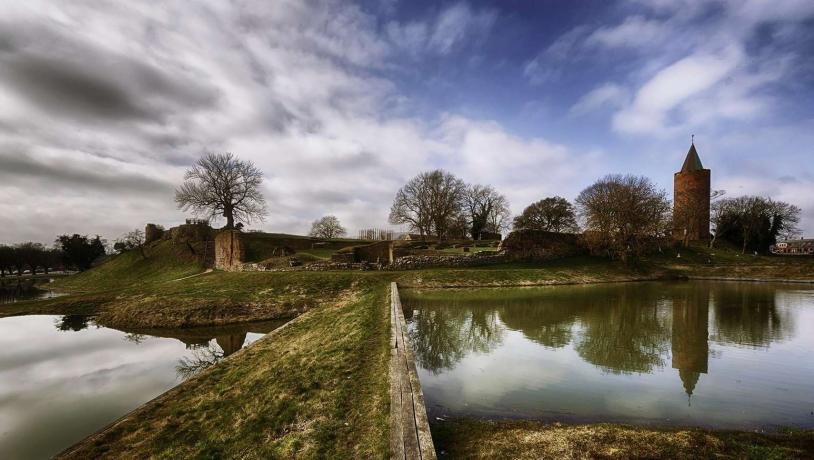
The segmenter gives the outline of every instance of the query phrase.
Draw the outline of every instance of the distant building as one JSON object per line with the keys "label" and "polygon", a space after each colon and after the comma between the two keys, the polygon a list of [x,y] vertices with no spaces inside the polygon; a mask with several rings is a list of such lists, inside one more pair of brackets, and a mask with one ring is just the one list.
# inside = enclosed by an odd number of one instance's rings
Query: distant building
{"label": "distant building", "polygon": [[801,239],[797,240],[789,240],[781,241],[770,247],[770,252],[779,255],[814,255],[814,239]]}
{"label": "distant building", "polygon": [[681,170],[674,175],[674,222],[673,235],[674,239],[690,241],[706,240],[710,239],[710,211],[711,173],[710,169],[704,169],[693,142],[687,154]]}

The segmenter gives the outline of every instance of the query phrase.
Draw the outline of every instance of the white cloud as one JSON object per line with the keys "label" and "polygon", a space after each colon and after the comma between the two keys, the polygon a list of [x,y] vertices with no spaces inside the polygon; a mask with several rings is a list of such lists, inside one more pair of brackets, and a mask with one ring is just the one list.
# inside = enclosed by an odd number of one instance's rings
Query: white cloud
{"label": "white cloud", "polygon": [[426,53],[445,55],[472,42],[480,43],[487,38],[497,18],[497,11],[490,9],[476,9],[466,2],[458,2],[439,11],[437,15],[423,20],[400,23],[396,21],[390,21],[385,28],[386,33],[393,46],[405,50],[414,57],[419,57]]}
{"label": "white cloud", "polygon": [[561,67],[564,61],[569,60],[574,61],[578,55],[579,50],[590,30],[589,26],[581,25],[573,28],[559,37],[536,56],[524,64],[524,76],[528,79],[531,84],[538,85],[551,81],[557,80],[560,76],[562,71]]}
{"label": "white cloud", "polygon": [[743,61],[743,55],[737,48],[729,48],[718,54],[696,54],[681,59],[658,72],[638,90],[631,105],[615,114],[613,120],[613,125],[616,130],[626,133],[651,133],[665,130],[668,119],[674,109],[691,97],[708,90],[728,76]]}
{"label": "white cloud", "polygon": [[473,10],[467,2],[459,2],[442,11],[437,20],[434,31],[428,43],[441,54],[447,54],[466,38],[480,39],[489,32],[496,19],[496,13],[491,10]]}
{"label": "white cloud", "polygon": [[621,24],[614,26],[603,26],[597,29],[588,36],[585,41],[587,45],[610,47],[651,47],[659,45],[671,36],[673,30],[663,21],[643,17],[638,15],[627,17]]}
{"label": "white cloud", "polygon": [[600,109],[609,108],[615,108],[621,106],[628,100],[629,96],[626,90],[620,85],[613,83],[606,83],[595,88],[581,97],[570,109],[570,114],[578,116],[590,113]]}

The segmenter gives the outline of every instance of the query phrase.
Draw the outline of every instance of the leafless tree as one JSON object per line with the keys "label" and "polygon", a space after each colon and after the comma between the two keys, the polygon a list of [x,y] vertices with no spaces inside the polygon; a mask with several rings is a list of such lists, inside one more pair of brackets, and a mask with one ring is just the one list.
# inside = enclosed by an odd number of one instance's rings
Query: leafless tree
{"label": "leafless tree", "polygon": [[194,164],[185,174],[185,181],[176,191],[175,200],[181,210],[190,210],[197,215],[203,215],[209,218],[223,216],[226,220],[226,229],[234,228],[235,220],[247,224],[254,220],[263,220],[267,212],[264,199],[260,191],[260,186],[263,174],[251,161],[241,161],[231,153],[207,153]]}
{"label": "leafless tree", "polygon": [[464,206],[468,216],[471,237],[476,240],[480,239],[483,232],[499,233],[503,230],[507,228],[510,215],[508,201],[505,196],[499,193],[492,186],[474,185],[466,187],[464,195]]}
{"label": "leafless tree", "polygon": [[669,219],[670,204],[664,191],[659,189],[646,177],[627,175],[609,175],[583,190],[575,201],[584,220],[587,240],[596,249],[604,249],[613,257],[618,257],[625,261],[642,254],[648,243],[654,239],[665,237],[666,223]]}
{"label": "leafless tree", "polygon": [[145,246],[145,235],[143,231],[139,229],[132,230],[134,231],[129,232],[115,242],[112,249],[120,253],[132,250],[138,250],[143,259],[147,258],[144,246]]}
{"label": "leafless tree", "polygon": [[515,229],[520,229],[541,230],[555,232],[575,233],[579,230],[573,205],[564,198],[556,196],[546,198],[531,204],[524,209],[521,215],[517,216],[514,220],[513,225]]}
{"label": "leafless tree", "polygon": [[315,237],[329,239],[338,238],[346,235],[346,230],[340,223],[339,219],[332,215],[327,215],[313,222],[312,227],[310,232],[310,236]]}
{"label": "leafless tree", "polygon": [[206,369],[222,361],[225,356],[224,352],[220,350],[216,347],[210,344],[203,348],[193,350],[191,356],[181,358],[176,366],[176,372],[184,380],[188,379],[200,373]]}
{"label": "leafless tree", "polygon": [[461,217],[466,186],[462,181],[451,174],[442,170],[436,170],[422,173],[412,179],[397,192],[389,217],[390,223],[395,224],[408,224],[411,230],[419,232],[422,236],[427,235],[435,235],[440,239],[447,238],[450,229]]}

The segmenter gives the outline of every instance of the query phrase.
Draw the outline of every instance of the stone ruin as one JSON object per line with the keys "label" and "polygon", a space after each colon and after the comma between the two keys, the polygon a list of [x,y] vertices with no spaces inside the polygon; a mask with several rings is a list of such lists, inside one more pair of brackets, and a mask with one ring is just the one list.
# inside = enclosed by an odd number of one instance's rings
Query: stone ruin
{"label": "stone ruin", "polygon": [[241,271],[246,258],[246,250],[245,243],[241,237],[241,232],[237,230],[225,230],[218,233],[215,237],[215,257],[214,264],[215,268],[230,271]]}
{"label": "stone ruin", "polygon": [[578,234],[562,233],[537,230],[519,230],[510,233],[500,244],[499,249],[511,258],[533,260],[546,260],[583,254],[587,252],[582,237]]}

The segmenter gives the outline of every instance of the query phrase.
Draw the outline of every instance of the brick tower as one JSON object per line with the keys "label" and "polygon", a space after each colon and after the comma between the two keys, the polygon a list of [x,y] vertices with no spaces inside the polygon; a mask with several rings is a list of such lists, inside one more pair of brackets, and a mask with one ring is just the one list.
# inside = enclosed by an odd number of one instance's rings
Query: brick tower
{"label": "brick tower", "polygon": [[674,239],[687,242],[691,241],[706,240],[710,239],[710,209],[711,173],[710,169],[704,169],[693,142],[688,152],[681,170],[674,175],[674,226],[673,233]]}

